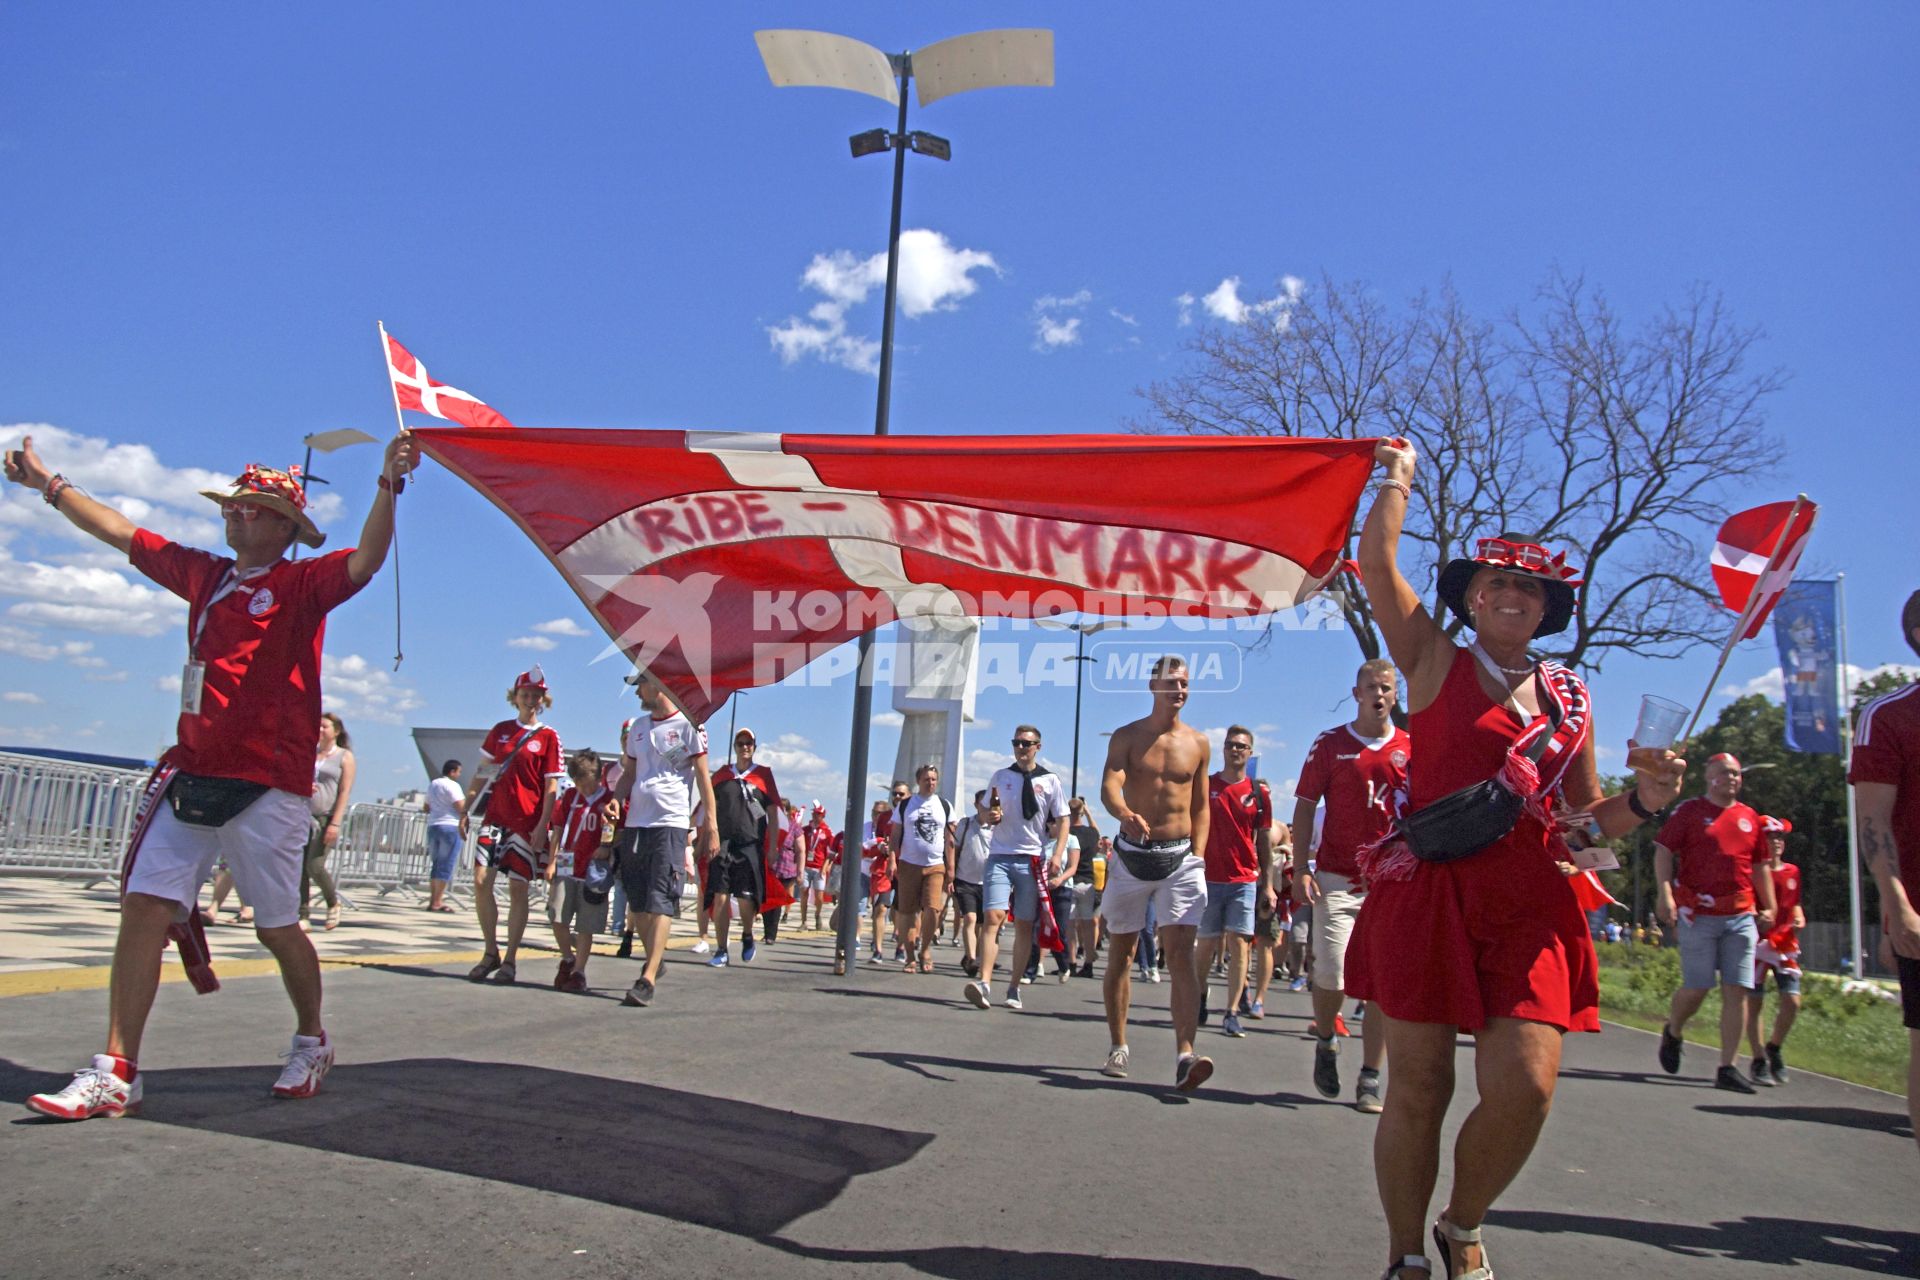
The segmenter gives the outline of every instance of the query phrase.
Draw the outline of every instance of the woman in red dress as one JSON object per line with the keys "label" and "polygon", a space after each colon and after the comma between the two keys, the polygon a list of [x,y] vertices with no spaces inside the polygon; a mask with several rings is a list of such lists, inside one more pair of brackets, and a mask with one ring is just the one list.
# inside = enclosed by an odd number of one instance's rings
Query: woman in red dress
{"label": "woman in red dress", "polygon": [[1456,645],[1397,568],[1397,545],[1414,475],[1414,452],[1397,440],[1375,450],[1385,477],[1362,532],[1359,561],[1369,605],[1394,660],[1405,676],[1413,749],[1404,815],[1496,777],[1524,803],[1511,828],[1477,851],[1448,861],[1423,860],[1397,834],[1362,855],[1369,891],[1348,951],[1346,989],[1385,1021],[1393,1078],[1375,1142],[1376,1179],[1390,1230],[1388,1280],[1432,1275],[1422,1236],[1438,1173],[1442,1122],[1453,1094],[1456,1033],[1474,1034],[1479,1101],[1456,1138],[1451,1193],[1431,1232],[1450,1279],[1491,1280],[1478,1230],[1490,1205],[1525,1165],[1550,1108],[1565,1031],[1598,1031],[1597,961],[1572,888],[1557,864],[1569,858],[1563,832],[1596,826],[1604,838],[1627,832],[1669,804],[1678,794],[1685,763],[1666,751],[1632,791],[1603,797],[1594,761],[1591,710],[1584,684],[1564,667],[1528,655],[1530,641],[1565,629],[1575,606],[1576,573],[1538,545],[1483,539],[1476,557],[1449,562],[1440,576],[1439,596],[1476,634],[1467,647]]}

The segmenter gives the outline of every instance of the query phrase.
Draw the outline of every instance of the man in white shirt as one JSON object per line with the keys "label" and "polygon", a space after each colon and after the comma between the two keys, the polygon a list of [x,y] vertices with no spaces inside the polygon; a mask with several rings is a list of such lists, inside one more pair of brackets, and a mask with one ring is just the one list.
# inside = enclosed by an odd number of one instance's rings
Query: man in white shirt
{"label": "man in white shirt", "polygon": [[921,765],[916,774],[918,790],[897,808],[889,835],[897,866],[896,901],[896,931],[904,942],[904,968],[925,973],[933,972],[931,949],[936,939],[945,890],[952,878],[955,855],[952,814],[948,805],[936,792],[939,781],[938,768],[930,763]]}
{"label": "man in white shirt", "polygon": [[425,804],[428,815],[427,834],[431,865],[429,912],[452,913],[454,909],[445,903],[444,898],[468,825],[465,813],[465,793],[459,784],[462,763],[457,759],[444,762],[442,775],[431,782]]}
{"label": "man in white shirt", "polygon": [[1011,1010],[1023,1008],[1019,981],[1032,948],[1040,898],[1035,863],[1045,858],[1044,875],[1057,876],[1065,866],[1069,827],[1067,795],[1060,778],[1039,765],[1040,732],[1033,725],[1018,725],[1013,737],[1014,763],[995,772],[989,783],[990,813],[997,814],[983,881],[984,914],[978,934],[979,978],[965,986],[965,997],[982,1011],[991,1007],[991,982],[998,951],[997,932],[1011,914],[1016,925],[1011,980],[1005,1003]]}
{"label": "man in white shirt", "polygon": [[953,873],[953,893],[957,932],[963,946],[962,968],[969,978],[978,977],[977,934],[982,912],[984,875],[992,839],[993,819],[986,789],[974,793],[974,813],[958,822],[954,828],[955,858]]}
{"label": "man in white shirt", "polygon": [[646,670],[629,677],[647,714],[631,721],[623,751],[619,796],[627,808],[616,851],[619,874],[636,931],[645,949],[645,967],[622,1003],[636,1008],[652,1002],[672,921],[678,912],[684,885],[687,838],[696,805],[703,815],[695,835],[698,857],[710,861],[719,851],[714,817],[717,808],[708,767],[706,734],[675,707],[664,689]]}

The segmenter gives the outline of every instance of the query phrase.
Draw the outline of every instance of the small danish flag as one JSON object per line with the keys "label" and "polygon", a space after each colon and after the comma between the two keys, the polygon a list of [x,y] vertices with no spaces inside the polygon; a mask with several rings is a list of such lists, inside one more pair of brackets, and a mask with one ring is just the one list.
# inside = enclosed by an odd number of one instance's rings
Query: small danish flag
{"label": "small danish flag", "polygon": [[1803,495],[1795,501],[1778,502],[1733,514],[1721,527],[1710,557],[1711,572],[1726,608],[1742,615],[1743,626],[1738,627],[1736,640],[1756,637],[1775,604],[1790,582],[1815,521],[1819,508]]}
{"label": "small danish flag", "polygon": [[432,379],[424,365],[382,326],[380,330],[398,407],[418,411],[471,428],[513,428],[513,424],[502,415],[469,393]]}

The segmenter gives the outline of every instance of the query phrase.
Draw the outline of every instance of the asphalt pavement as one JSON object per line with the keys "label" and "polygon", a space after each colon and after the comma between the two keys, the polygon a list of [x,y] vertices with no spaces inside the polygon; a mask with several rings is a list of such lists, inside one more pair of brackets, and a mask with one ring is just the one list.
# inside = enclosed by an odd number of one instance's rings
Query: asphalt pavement
{"label": "asphalt pavement", "polygon": [[[1041,980],[1020,1013],[967,1007],[953,950],[938,950],[939,975],[907,975],[891,964],[833,978],[824,939],[788,939],[725,971],[675,950],[652,1008],[617,1003],[638,964],[597,956],[587,997],[543,989],[552,958],[538,954],[514,989],[470,985],[445,957],[365,956],[327,972],[327,1020],[340,1060],[319,1098],[279,1103],[267,1095],[291,1025],[277,979],[235,976],[214,996],[163,985],[143,1058],[146,1104],[139,1119],[60,1125],[18,1109],[0,1131],[0,1275],[319,1276],[1001,1276],[1027,1280],[1378,1276],[1386,1254],[1369,1153],[1376,1120],[1313,1092],[1306,996],[1276,991],[1244,1040],[1202,1030],[1218,1073],[1194,1096],[1173,1095],[1167,985],[1136,986],[1131,1079],[1100,1076],[1106,1043],[1097,982]],[[1920,1276],[1920,1164],[1901,1098],[1804,1074],[1750,1099],[1710,1088],[1710,1054],[1692,1045],[1680,1078],[1659,1073],[1651,1035],[1610,1026],[1601,1035],[1570,1037],[1555,1111],[1530,1165],[1488,1221],[1488,1251],[1503,1277]],[[106,997],[98,989],[0,997],[0,1098],[12,1104],[63,1081],[99,1047]],[[1472,1047],[1464,1039],[1448,1139],[1472,1103]]]}

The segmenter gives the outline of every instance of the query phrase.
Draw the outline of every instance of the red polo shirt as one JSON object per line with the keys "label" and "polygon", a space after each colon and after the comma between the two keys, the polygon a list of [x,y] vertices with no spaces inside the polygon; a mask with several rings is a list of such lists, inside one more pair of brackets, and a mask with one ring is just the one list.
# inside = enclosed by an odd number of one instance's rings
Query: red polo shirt
{"label": "red polo shirt", "polygon": [[[1362,739],[1346,724],[1324,732],[1314,741],[1294,789],[1298,799],[1324,802],[1325,810],[1319,845],[1314,851],[1316,869],[1352,879],[1359,875],[1357,852],[1392,829],[1395,793],[1406,791],[1412,741],[1406,730],[1395,727],[1382,742],[1372,743]],[[1310,833],[1295,833],[1296,840],[1311,840]]]}
{"label": "red polo shirt", "polygon": [[134,533],[128,559],[136,570],[190,604],[188,637],[200,629],[196,654],[206,664],[200,713],[179,715],[176,744],[165,753],[164,761],[190,773],[247,780],[306,797],[312,793],[321,704],[321,656],[326,614],[360,590],[346,571],[351,548],[300,561],[282,560],[236,583],[208,607],[229,578],[235,560],[175,544],[143,528]]}
{"label": "red polo shirt", "polygon": [[1217,883],[1250,883],[1258,880],[1259,866],[1256,840],[1258,832],[1272,826],[1271,802],[1268,789],[1249,776],[1229,785],[1217,772],[1209,778],[1210,815],[1207,842],[1204,854],[1206,880]]}
{"label": "red polo shirt", "polygon": [[1655,839],[1675,857],[1674,892],[1676,908],[1691,908],[1699,915],[1732,916],[1754,912],[1753,871],[1755,864],[1765,860],[1758,813],[1739,801],[1722,809],[1702,796],[1686,801],[1673,810]]}

